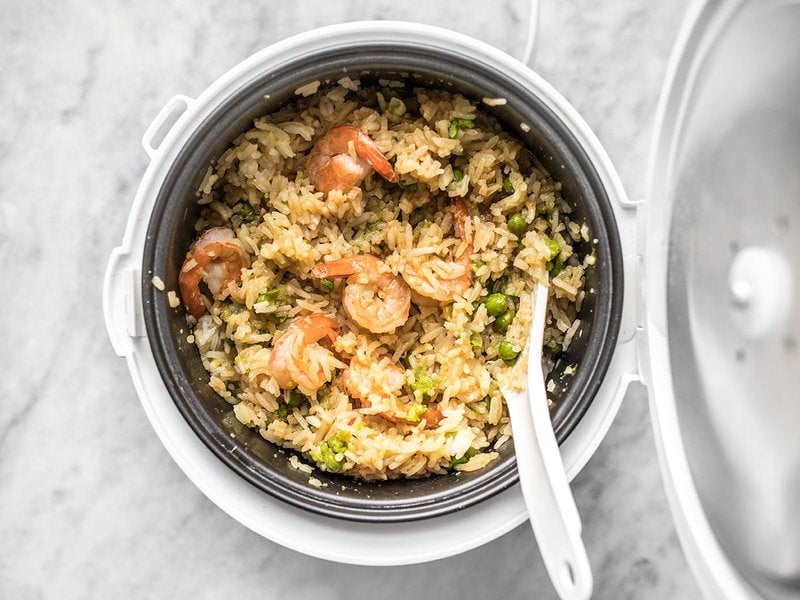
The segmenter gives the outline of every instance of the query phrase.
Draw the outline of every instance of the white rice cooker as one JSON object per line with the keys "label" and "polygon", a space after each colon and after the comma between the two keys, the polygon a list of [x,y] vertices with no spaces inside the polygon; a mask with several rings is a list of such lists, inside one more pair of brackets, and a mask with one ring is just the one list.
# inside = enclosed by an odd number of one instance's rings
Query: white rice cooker
{"label": "white rice cooker", "polygon": [[794,288],[800,266],[800,8],[798,0],[726,1],[693,4],[678,37],[659,106],[646,200],[630,201],[606,152],[574,108],[536,73],[499,50],[461,34],[416,24],[392,22],[351,23],[311,31],[271,46],[232,68],[196,99],[177,95],[166,104],[143,136],[143,144],[151,160],[137,192],[122,243],[111,256],[104,285],[104,316],[116,352],[126,359],[141,402],[163,445],[198,488],[232,517],[259,534],[294,550],[326,559],[362,565],[402,565],[451,556],[493,540],[526,520],[526,508],[517,485],[463,510],[428,519],[398,523],[352,522],[311,513],[266,495],[222,464],[186,423],[157,370],[141,314],[142,250],[155,195],[176,151],[229,88],[248,78],[248,74],[322,42],[371,38],[397,38],[481,55],[520,81],[562,119],[587,152],[610,197],[624,252],[625,292],[620,333],[607,373],[590,407],[560,448],[570,480],[585,466],[608,431],[630,382],[643,381],[648,388],[655,438],[668,499],[687,558],[708,598],[800,598],[800,318]]}

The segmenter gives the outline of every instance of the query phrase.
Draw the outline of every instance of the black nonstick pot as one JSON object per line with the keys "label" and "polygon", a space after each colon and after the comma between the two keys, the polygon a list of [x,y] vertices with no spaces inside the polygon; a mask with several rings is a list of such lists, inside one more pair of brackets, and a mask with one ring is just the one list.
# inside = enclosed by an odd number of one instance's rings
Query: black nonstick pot
{"label": "black nonstick pot", "polygon": [[[412,520],[437,516],[471,506],[515,484],[517,476],[512,443],[501,447],[500,458],[481,471],[409,480],[362,482],[344,476],[316,471],[313,475],[324,484],[321,488],[308,485],[309,476],[289,465],[291,452],[277,447],[237,421],[230,406],[211,389],[196,348],[186,340],[189,332],[183,307],[172,309],[151,283],[152,274],[158,274],[169,289],[177,289],[177,275],[196,232],[192,229],[199,213],[195,193],[207,169],[254,118],[276,110],[295,99],[295,90],[311,81],[335,81],[345,75],[367,81],[382,78],[403,80],[409,85],[443,89],[460,93],[478,102],[485,97],[506,99],[505,104],[480,107],[523,143],[563,187],[563,197],[575,207],[575,220],[588,222],[598,261],[587,273],[587,295],[580,312],[581,326],[568,351],[558,360],[552,377],[556,380],[552,417],[557,439],[563,443],[581,419],[600,387],[617,341],[622,308],[623,274],[620,243],[608,195],[589,157],[569,127],[535,93],[484,56],[453,50],[441,43],[366,36],[347,44],[318,42],[300,52],[287,52],[273,63],[251,71],[216,100],[216,107],[196,128],[177,153],[160,188],[148,226],[142,265],[142,299],[145,328],[160,375],[180,411],[197,435],[227,467],[258,488],[293,505],[331,517],[374,522]],[[564,375],[565,367],[577,365],[574,375]]]}

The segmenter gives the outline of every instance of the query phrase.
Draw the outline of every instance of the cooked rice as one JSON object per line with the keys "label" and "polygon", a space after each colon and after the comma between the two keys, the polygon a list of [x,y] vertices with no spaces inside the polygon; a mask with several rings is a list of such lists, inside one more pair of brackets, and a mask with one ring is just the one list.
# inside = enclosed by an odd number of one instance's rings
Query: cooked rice
{"label": "cooked rice", "polygon": [[[513,380],[512,367],[498,357],[498,345],[504,338],[523,349],[530,324],[533,285],[550,279],[550,298],[544,343],[547,368],[578,332],[576,302],[583,302],[586,260],[575,254],[575,244],[588,237],[587,224],[571,221],[571,207],[561,196],[560,187],[520,144],[464,97],[425,89],[407,90],[394,81],[371,88],[345,76],[336,86],[320,88],[317,81],[296,90],[303,98],[273,114],[256,119],[206,173],[198,191],[198,201],[204,208],[196,231],[218,226],[229,226],[251,257],[251,265],[209,304],[209,312],[193,325],[193,336],[214,390],[234,406],[235,417],[271,442],[301,452],[319,468],[366,479],[412,477],[485,468],[512,434],[500,388],[524,384]],[[393,333],[374,334],[356,325],[341,308],[345,280],[337,280],[332,291],[325,291],[308,272],[315,265],[349,255],[370,253],[381,258],[396,275],[411,263],[420,267],[420,277],[436,288],[439,278],[456,275],[465,268],[451,260],[468,246],[456,237],[448,198],[465,196],[472,214],[466,225],[473,237],[473,285],[452,303],[433,306],[413,305],[407,321]],[[305,172],[306,159],[316,140],[335,125],[353,123],[372,138],[399,174],[400,184],[389,183],[373,172],[356,189],[317,193]],[[324,369],[330,383],[300,399],[278,385],[268,365],[272,347],[293,318],[314,312],[334,316],[342,330],[331,351],[307,355]],[[409,407],[419,402],[442,413],[438,426],[425,429],[426,421],[391,422],[382,417],[379,399],[369,407],[348,396],[341,379],[348,361],[354,356],[371,365],[384,359],[403,366],[408,385],[423,371],[435,383],[431,395],[422,396],[406,384],[392,405]],[[497,330],[482,301],[495,290],[507,294],[516,315],[505,334]],[[508,229],[507,219],[519,212],[529,225],[521,240]],[[457,119],[469,121],[454,133],[451,124]],[[552,258],[552,243],[557,243],[561,253]],[[319,459],[323,449],[329,452],[327,461]],[[472,347],[477,334],[482,348]]]}
{"label": "cooked rice", "polygon": [[168,305],[172,308],[176,308],[180,306],[180,300],[178,296],[174,290],[169,290],[167,294],[168,301]]}

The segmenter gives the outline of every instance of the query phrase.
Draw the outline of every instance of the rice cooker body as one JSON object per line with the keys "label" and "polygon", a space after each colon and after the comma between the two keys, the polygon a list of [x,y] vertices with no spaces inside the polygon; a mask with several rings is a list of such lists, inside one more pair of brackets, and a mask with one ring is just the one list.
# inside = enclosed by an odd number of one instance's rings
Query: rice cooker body
{"label": "rice cooker body", "polygon": [[[581,315],[583,325],[571,347],[557,365],[554,424],[558,440],[564,441],[580,420],[599,389],[614,351],[620,325],[623,297],[622,250],[608,193],[589,156],[568,125],[524,85],[480,54],[466,55],[441,46],[380,39],[315,49],[280,64],[266,64],[260,73],[230,90],[181,147],[160,188],[151,215],[143,253],[142,285],[144,322],[160,374],[185,419],[218,458],[246,480],[266,492],[302,508],[332,517],[381,522],[431,517],[468,507],[514,485],[517,476],[511,444],[501,450],[500,460],[480,472],[408,481],[360,482],[321,472],[315,472],[323,487],[310,487],[308,475],[290,466],[289,453],[269,443],[234,419],[230,405],[212,391],[195,347],[187,341],[188,330],[183,309],[170,308],[162,293],[149,282],[156,273],[170,289],[177,289],[177,275],[196,232],[193,227],[199,213],[195,193],[208,167],[256,117],[270,113],[298,98],[295,90],[312,82],[334,82],[346,75],[366,83],[384,79],[400,79],[408,86],[423,86],[460,93],[479,103],[483,98],[503,98],[505,104],[480,106],[520,140],[562,184],[564,196],[576,206],[576,220],[589,222],[598,258],[597,267],[588,273],[588,293]],[[573,377],[563,375],[565,367],[576,364],[580,365]]]}
{"label": "rice cooker body", "polygon": [[195,99],[184,96],[171,97],[146,130],[142,143],[151,160],[138,188],[121,245],[111,253],[104,284],[104,317],[115,352],[126,359],[139,399],[159,439],[182,470],[217,506],[257,533],[297,551],[335,561],[368,565],[393,565],[423,562],[457,554],[492,540],[525,521],[527,514],[516,480],[512,446],[506,445],[499,460],[483,473],[366,485],[332,478],[320,491],[309,486],[307,477],[288,467],[288,455],[237,423],[226,404],[211,391],[194,349],[186,342],[189,332],[181,310],[168,311],[166,295],[152,289],[153,276],[159,277],[174,290],[177,272],[194,234],[190,228],[198,213],[193,197],[205,169],[252,120],[294,98],[297,87],[313,81],[358,73],[366,78],[383,72],[405,81],[460,91],[474,100],[504,98],[505,104],[481,107],[526,144],[565,187],[566,193],[589,223],[598,241],[598,267],[589,279],[597,294],[586,306],[587,320],[572,346],[581,365],[561,399],[554,423],[567,476],[572,480],[592,456],[613,421],[629,383],[638,380],[637,347],[639,326],[636,285],[639,260],[635,247],[636,213],[605,150],[578,113],[556,90],[529,68],[489,45],[448,30],[408,23],[364,22],[318,29],[274,44],[232,68]]}

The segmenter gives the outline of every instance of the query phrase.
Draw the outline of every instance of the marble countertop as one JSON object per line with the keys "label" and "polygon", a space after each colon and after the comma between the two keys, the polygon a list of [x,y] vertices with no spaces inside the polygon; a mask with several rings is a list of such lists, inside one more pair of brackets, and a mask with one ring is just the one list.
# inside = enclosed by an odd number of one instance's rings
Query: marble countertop
{"label": "marble countertop", "polygon": [[[0,383],[0,598],[367,598],[379,588],[381,598],[555,598],[527,524],[479,548],[451,558],[413,566],[370,568],[337,564],[301,555],[259,537],[221,511],[190,483],[159,442],[140,405],[124,361],[114,355],[104,327],[101,305],[101,284],[109,251],[120,242],[133,197],[148,160],[139,143],[146,126],[169,97],[178,93],[196,96],[223,72],[258,49],[297,32],[335,22],[365,19],[402,19],[443,25],[471,34],[519,56],[525,41],[527,1],[440,3],[328,1],[135,2],[21,2],[0,19],[0,103],[4,117],[0,122],[0,248],[3,258],[3,363],[6,374]],[[621,0],[609,2],[543,0],[534,67],[575,105],[607,148],[631,197],[641,199],[656,102],[674,39],[687,1],[650,3]],[[699,599],[700,595],[677,540],[660,477],[644,389],[631,389],[609,434],[573,485],[595,581],[595,598]]]}

